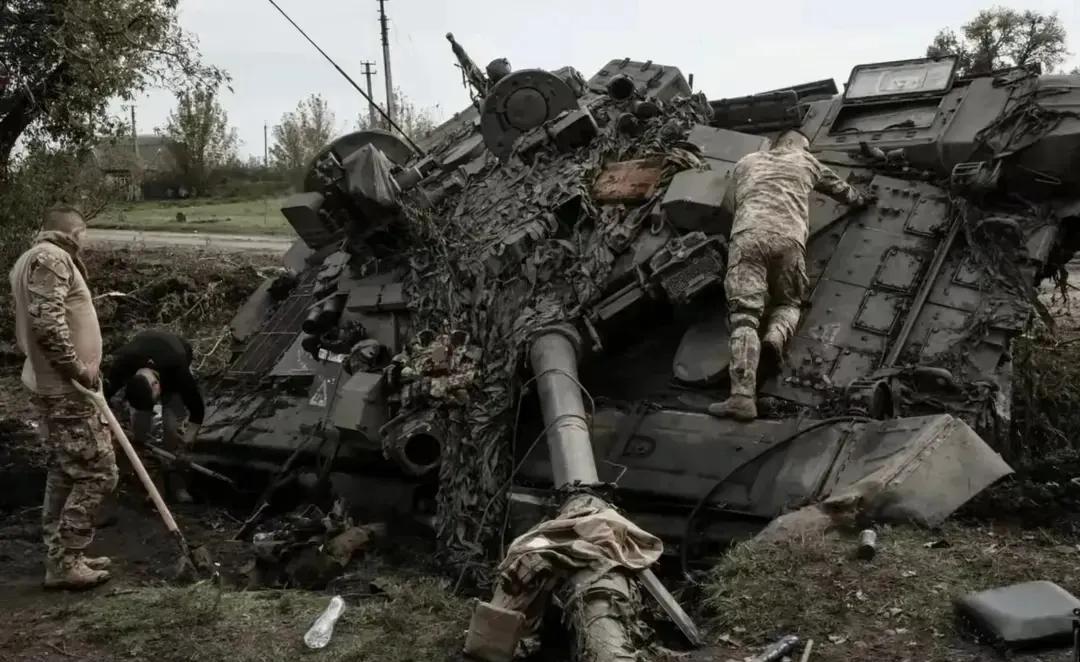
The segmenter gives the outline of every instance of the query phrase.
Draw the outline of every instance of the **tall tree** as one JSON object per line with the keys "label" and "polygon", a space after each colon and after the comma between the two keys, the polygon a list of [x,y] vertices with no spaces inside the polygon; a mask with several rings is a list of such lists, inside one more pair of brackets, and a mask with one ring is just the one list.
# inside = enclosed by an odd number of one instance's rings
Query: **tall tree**
{"label": "tall tree", "polygon": [[1011,66],[1038,64],[1048,73],[1063,62],[1068,53],[1066,46],[1066,29],[1056,13],[1046,14],[1032,10],[1021,11],[1005,7],[995,7],[981,11],[957,33],[948,27],[940,31],[927,49],[927,56],[936,57],[952,54],[958,56],[959,72],[968,74],[983,73]]}
{"label": "tall tree", "polygon": [[216,88],[200,87],[193,90],[179,93],[177,107],[171,112],[163,134],[170,142],[170,147],[183,181],[190,188],[198,192],[204,188],[213,170],[237,158],[236,152],[238,141],[237,131],[229,126],[227,114],[218,101]]}
{"label": "tall tree", "polygon": [[300,102],[295,110],[284,115],[279,124],[273,127],[273,143],[270,149],[270,157],[278,167],[291,171],[299,171],[307,167],[317,153],[334,138],[337,130],[335,116],[322,96],[315,94]]}
{"label": "tall tree", "polygon": [[[394,98],[395,122],[405,134],[412,138],[419,138],[430,132],[436,125],[431,113],[428,109],[419,108],[408,98],[403,94],[399,87],[394,90]],[[358,115],[355,125],[360,130],[371,128],[369,113],[365,111]],[[377,114],[375,128],[389,130],[389,127],[383,117]]]}
{"label": "tall tree", "polygon": [[176,0],[4,0],[0,2],[0,61],[7,84],[0,85],[0,177],[5,176],[15,144],[28,132],[35,136],[72,145],[87,146],[108,123],[107,102],[116,96],[130,101],[134,94],[154,84],[179,89],[192,80],[213,83],[225,80],[224,72],[200,63],[196,41],[179,27]]}

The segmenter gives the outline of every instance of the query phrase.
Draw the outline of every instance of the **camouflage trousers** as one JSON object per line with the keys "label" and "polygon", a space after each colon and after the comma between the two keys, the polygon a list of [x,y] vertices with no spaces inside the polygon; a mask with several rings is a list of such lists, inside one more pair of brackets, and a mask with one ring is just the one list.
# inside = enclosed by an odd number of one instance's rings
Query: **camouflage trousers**
{"label": "camouflage trousers", "polygon": [[777,339],[784,347],[797,327],[800,315],[800,305],[808,286],[805,264],[805,248],[795,239],[767,231],[746,231],[733,236],[729,246],[725,290],[728,304],[731,333],[731,391],[733,395],[755,396],[756,390],[756,375],[760,354],[759,325],[768,308],[765,334]]}
{"label": "camouflage trousers", "polygon": [[93,540],[95,518],[104,500],[116,487],[118,475],[111,434],[106,422],[93,406],[78,394],[67,396],[35,396],[34,401],[42,426],[43,438],[50,452],[42,516],[43,535],[49,561],[58,563],[88,547]]}

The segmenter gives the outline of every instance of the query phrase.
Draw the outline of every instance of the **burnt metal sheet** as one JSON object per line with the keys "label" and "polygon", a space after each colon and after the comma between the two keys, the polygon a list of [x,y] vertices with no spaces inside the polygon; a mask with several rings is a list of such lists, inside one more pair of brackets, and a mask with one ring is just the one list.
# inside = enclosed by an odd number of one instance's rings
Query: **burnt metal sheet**
{"label": "burnt metal sheet", "polygon": [[862,300],[859,310],[853,323],[854,328],[867,331],[886,336],[890,335],[903,310],[903,298],[897,295],[886,292],[867,291]]}
{"label": "burnt metal sheet", "polygon": [[282,354],[269,373],[269,377],[285,377],[289,378],[302,377],[310,377],[315,374],[317,359],[302,348],[301,344],[303,338],[302,334],[296,334],[295,339],[286,351]]}
{"label": "burnt metal sheet", "polygon": [[764,94],[708,101],[712,112],[711,125],[734,130],[755,131],[776,131],[798,127],[802,121],[798,97],[794,91],[788,90]]}
{"label": "burnt metal sheet", "polygon": [[726,236],[730,233],[733,217],[730,212],[723,208],[723,200],[731,181],[723,173],[712,170],[686,170],[675,175],[664,195],[661,206],[667,220],[676,228],[686,231],[698,231]]}
{"label": "burnt metal sheet", "polygon": [[1003,642],[1007,645],[1018,647],[1040,647],[1065,646],[1073,643],[1074,632],[1075,610],[1080,609],[1080,600],[1056,584],[1048,581],[1032,581],[970,594],[956,601],[957,613],[981,630],[986,640]]}
{"label": "burnt metal sheet", "polygon": [[341,239],[344,235],[343,229],[335,226],[333,222],[321,212],[325,198],[321,193],[313,192],[292,194],[283,204],[281,212],[296,232],[312,250],[316,250],[332,244]]}
{"label": "burnt metal sheet", "polygon": [[[818,404],[825,388],[843,386],[876,370],[892,339],[897,333],[942,238],[937,232],[925,232],[931,221],[919,220],[912,226],[911,219],[936,214],[948,219],[948,206],[943,191],[925,183],[912,183],[878,175],[870,184],[880,198],[876,206],[852,214],[848,220],[835,224],[808,242],[807,265],[813,288],[809,306],[788,349],[788,360],[778,376],[763,383],[762,393],[808,405]],[[824,347],[829,355],[830,370],[809,370],[812,361],[820,359]]]}
{"label": "burnt metal sheet", "polygon": [[880,352],[885,350],[885,341],[884,334],[871,332],[855,328],[852,323],[858,318],[864,295],[868,292],[867,288],[836,281],[822,280],[817,287],[810,310],[806,312],[800,335],[817,341],[842,347],[872,352]]}
{"label": "burnt metal sheet", "polygon": [[654,255],[668,243],[672,236],[672,230],[665,224],[660,224],[657,231],[642,232],[636,237],[628,250],[620,254],[612,267],[612,271],[607,280],[607,286],[609,287],[630,274],[632,270],[647,264]]}
{"label": "burnt metal sheet", "polygon": [[673,361],[673,374],[680,382],[696,385],[710,384],[721,379],[726,375],[730,361],[730,335],[727,310],[717,309],[709,318],[690,327],[683,336]]}
{"label": "burnt metal sheet", "polygon": [[984,298],[983,288],[989,287],[990,282],[986,277],[984,269],[975,266],[969,256],[963,251],[954,250],[945,263],[938,278],[935,282],[927,301],[931,304],[967,311],[974,311],[978,309]]}
{"label": "burnt metal sheet", "polygon": [[273,305],[270,289],[276,278],[269,278],[264,280],[244,303],[231,320],[229,327],[233,339],[238,342],[246,342],[257,333],[260,325]]}
{"label": "burnt metal sheet", "polygon": [[1045,263],[1049,257],[1056,241],[1058,237],[1058,226],[1050,224],[1046,224],[1034,229],[1029,232],[1026,241],[1026,250],[1028,259],[1040,262]]}
{"label": "burnt metal sheet", "polygon": [[385,409],[382,390],[384,386],[385,376],[382,372],[360,372],[349,377],[338,387],[331,414],[331,421],[337,427],[362,433],[366,440],[380,446],[379,428],[386,422]]}
{"label": "burnt metal sheet", "polygon": [[316,252],[302,239],[297,239],[287,251],[283,258],[283,265],[291,271],[298,274],[303,271],[309,266],[308,261]]}
{"label": "burnt metal sheet", "polygon": [[813,233],[813,224],[811,234],[809,238],[806,259],[806,266],[811,292],[827,267],[831,257],[834,253],[847,228],[847,221],[841,221],[822,228]]}
{"label": "burnt metal sheet", "polygon": [[917,356],[923,361],[930,361],[951,349],[965,338],[964,330],[968,325],[971,316],[962,310],[927,303],[912,329],[911,338],[906,348],[908,353],[918,350]]}
{"label": "burnt metal sheet", "polygon": [[735,163],[744,156],[751,153],[763,150],[768,148],[769,142],[765,137],[702,125],[695,125],[688,136],[687,141],[700,149],[703,157],[713,160],[730,163]]}
{"label": "burnt metal sheet", "polygon": [[[928,239],[915,236],[898,234],[874,227],[868,222],[849,228],[837,247],[824,274],[825,278],[865,288],[874,285],[899,289],[903,278],[907,280],[906,290],[910,288],[918,274],[911,274],[910,270],[928,264],[932,256],[933,243]],[[917,260],[921,256],[923,261]]]}
{"label": "burnt metal sheet", "polygon": [[382,284],[370,284],[366,283],[354,285],[350,288],[345,308],[350,311],[367,312],[385,312],[405,310],[407,306],[401,282]]}
{"label": "burnt metal sheet", "polygon": [[943,212],[941,201],[926,197],[922,197],[917,201],[906,222],[905,229],[909,233],[932,237],[945,230],[950,216]]}
{"label": "burnt metal sheet", "polygon": [[402,341],[407,331],[407,324],[404,320],[402,314],[393,312],[383,312],[379,313],[348,313],[348,319],[357,321],[362,325],[368,337],[372,338],[393,353],[400,352],[403,346]]}
{"label": "burnt metal sheet", "polygon": [[813,236],[821,232],[848,213],[849,207],[826,196],[816,192],[811,192],[809,199],[809,235]]}
{"label": "burnt metal sheet", "polygon": [[[686,499],[698,498],[719,479],[769,448],[771,439],[780,439],[794,431],[795,420],[775,421],[761,420],[748,423],[739,423],[698,413],[663,410],[647,415],[628,438],[620,439],[618,432],[628,414],[614,409],[600,409],[594,419],[592,433],[594,452],[601,481],[613,481],[622,490]],[[550,484],[550,467],[547,448],[540,444],[523,466],[521,474],[531,480]]]}
{"label": "burnt metal sheet", "polygon": [[[695,413],[663,410],[648,414],[626,435],[627,412],[602,408],[594,419],[593,444],[602,480],[615,482],[621,490],[694,502],[723,479],[714,502],[732,510],[771,519],[781,512],[878,481],[886,493],[880,511],[888,518],[934,525],[991,483],[1012,471],[968,425],[950,415],[939,415],[869,422],[837,422],[792,438],[793,433],[816,423],[812,420],[756,421],[742,424]],[[522,474],[538,482],[550,482],[546,449],[538,449],[524,462]]]}
{"label": "burnt metal sheet", "polygon": [[829,377],[829,386],[843,388],[848,386],[854,381],[872,373],[881,362],[881,354],[846,349],[840,353]]}
{"label": "burnt metal sheet", "polygon": [[931,527],[938,526],[957,509],[978,493],[998,480],[1012,473],[1011,467],[966,423],[948,414],[899,420],[871,428],[876,434],[862,436],[849,453],[839,459],[838,468],[826,487],[834,497],[849,491],[858,492],[861,487],[876,484],[881,486],[877,514],[886,520],[910,522]]}
{"label": "burnt metal sheet", "polygon": [[807,102],[815,100],[831,98],[838,93],[838,89],[834,79],[830,78],[771,90],[759,93],[759,95],[766,95],[790,90],[796,93],[800,102]]}
{"label": "burnt metal sheet", "polygon": [[277,363],[279,358],[297,338],[301,325],[314,301],[312,292],[317,271],[309,269],[287,299],[280,303],[267,322],[258,333],[254,335],[238,358],[232,363],[227,372],[227,376],[234,379],[252,380],[262,378]]}

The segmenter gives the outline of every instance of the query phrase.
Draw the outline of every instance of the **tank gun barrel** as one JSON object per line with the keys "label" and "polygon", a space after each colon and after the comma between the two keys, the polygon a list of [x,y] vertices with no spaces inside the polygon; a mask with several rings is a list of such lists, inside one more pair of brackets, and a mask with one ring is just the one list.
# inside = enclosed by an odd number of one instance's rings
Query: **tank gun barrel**
{"label": "tank gun barrel", "polygon": [[446,37],[449,42],[462,70],[465,81],[476,90],[477,94],[482,97],[486,95],[490,86],[488,79],[475,62],[470,57],[465,50],[454,38],[453,33],[447,33]]}

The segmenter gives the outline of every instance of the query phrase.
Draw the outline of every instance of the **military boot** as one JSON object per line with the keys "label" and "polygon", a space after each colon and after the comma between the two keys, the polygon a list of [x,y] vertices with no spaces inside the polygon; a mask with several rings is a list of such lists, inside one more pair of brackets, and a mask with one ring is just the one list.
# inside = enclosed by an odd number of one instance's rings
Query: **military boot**
{"label": "military boot", "polygon": [[85,590],[101,585],[110,579],[109,573],[104,570],[96,570],[89,567],[79,555],[66,555],[61,560],[50,559],[46,561],[46,574],[44,582],[45,589]]}
{"label": "military boot", "polygon": [[759,368],[759,372],[766,376],[771,376],[779,372],[782,365],[785,340],[782,334],[775,330],[769,330],[762,339],[761,348],[761,358]]}
{"label": "military boot", "polygon": [[84,564],[92,570],[108,570],[111,566],[111,558],[106,556],[96,557],[89,557],[85,556],[80,557]]}
{"label": "military boot", "polygon": [[751,421],[757,418],[757,409],[755,399],[752,397],[744,395],[731,395],[729,398],[721,402],[709,405],[708,411],[711,415],[724,418],[733,418],[740,421]]}

